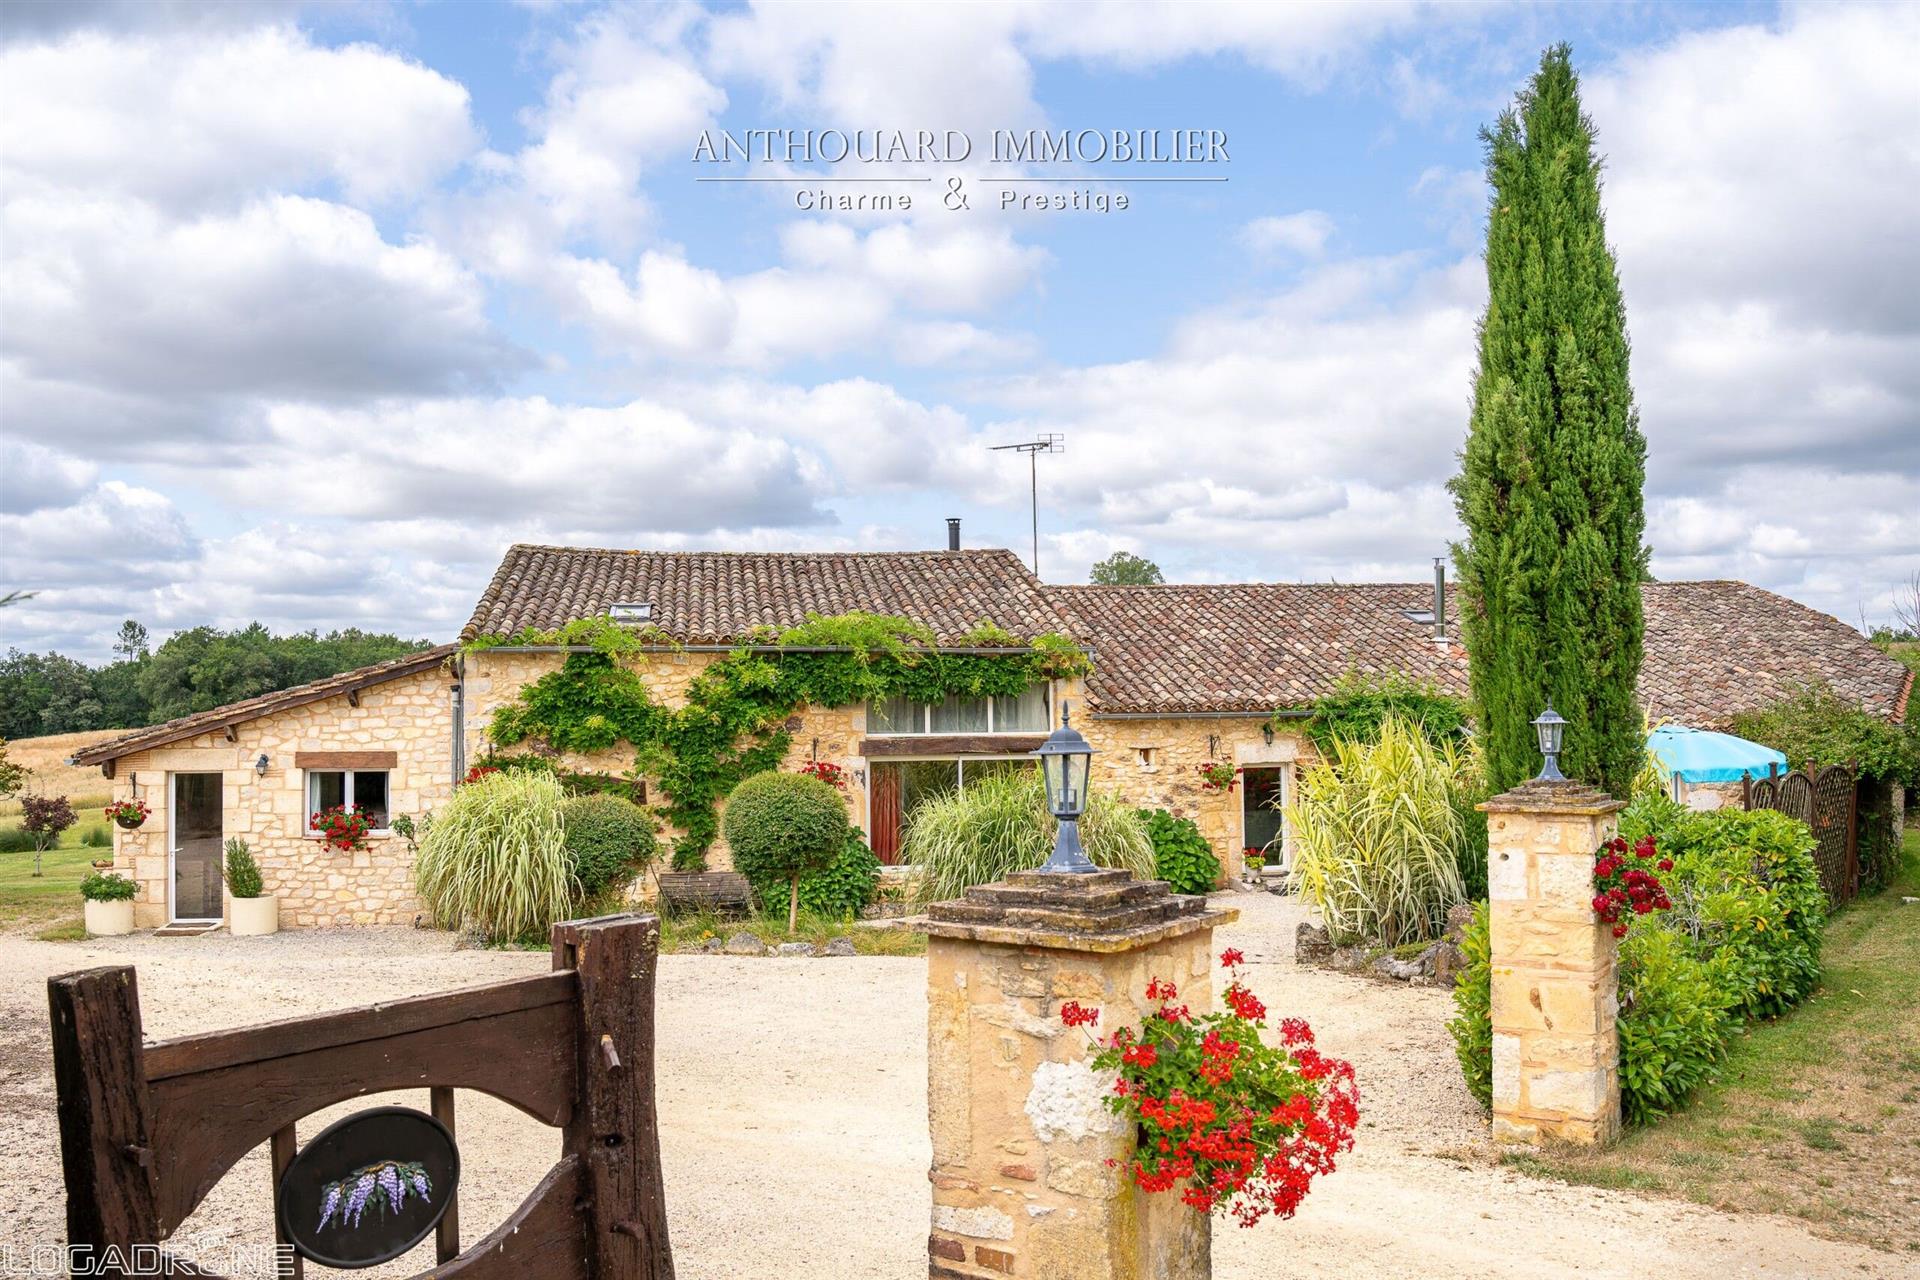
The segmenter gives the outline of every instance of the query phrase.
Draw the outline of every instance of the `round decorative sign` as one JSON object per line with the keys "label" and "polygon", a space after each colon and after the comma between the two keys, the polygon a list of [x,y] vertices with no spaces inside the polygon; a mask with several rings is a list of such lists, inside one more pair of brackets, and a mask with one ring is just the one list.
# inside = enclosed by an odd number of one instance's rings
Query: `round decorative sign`
{"label": "round decorative sign", "polygon": [[276,1208],[283,1233],[299,1254],[322,1265],[340,1269],[366,1268],[400,1256],[428,1237],[451,1202],[459,1179],[459,1155],[452,1133],[430,1115],[404,1107],[382,1107],[356,1113],[329,1126],[301,1148],[280,1179]]}

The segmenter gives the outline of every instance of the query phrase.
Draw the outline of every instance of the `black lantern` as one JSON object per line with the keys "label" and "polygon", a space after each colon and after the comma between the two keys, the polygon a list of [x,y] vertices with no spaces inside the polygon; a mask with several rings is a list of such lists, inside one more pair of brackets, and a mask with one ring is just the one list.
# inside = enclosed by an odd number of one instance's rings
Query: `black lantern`
{"label": "black lantern", "polygon": [[1085,855],[1078,832],[1078,821],[1086,807],[1092,748],[1085,738],[1070,726],[1070,712],[1063,703],[1061,728],[1053,731],[1034,755],[1038,758],[1044,781],[1048,809],[1058,822],[1056,841],[1051,857],[1039,870],[1046,873],[1089,873],[1099,870]]}
{"label": "black lantern", "polygon": [[1567,721],[1553,710],[1550,698],[1546,710],[1532,722],[1536,732],[1539,748],[1544,757],[1544,767],[1535,780],[1542,781],[1567,781],[1559,768],[1558,759]]}

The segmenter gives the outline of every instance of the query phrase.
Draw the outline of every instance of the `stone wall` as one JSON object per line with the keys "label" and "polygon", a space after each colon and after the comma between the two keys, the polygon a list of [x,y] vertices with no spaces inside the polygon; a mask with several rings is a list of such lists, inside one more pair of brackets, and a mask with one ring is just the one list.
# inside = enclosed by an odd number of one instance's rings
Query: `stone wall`
{"label": "stone wall", "polygon": [[[866,762],[859,749],[865,734],[866,707],[823,708],[804,706],[785,722],[792,741],[780,767],[791,772],[814,758],[841,766],[847,780],[846,794],[851,820],[864,829],[867,819]],[[509,653],[482,651],[467,656],[465,688],[467,696],[466,752],[469,763],[494,749],[486,738],[486,729],[500,708],[517,700],[521,688],[563,665],[564,655],[556,653]],[[655,653],[631,660],[631,667],[639,674],[651,698],[665,707],[684,706],[689,685],[700,672],[723,655],[714,652]],[[634,767],[634,749],[622,742],[604,752],[567,754],[561,758],[569,769],[619,775],[628,773]],[[731,870],[731,858],[723,837],[708,852],[707,863],[709,870]],[[666,798],[649,792],[649,803],[661,803]],[[676,833],[665,831],[662,843],[670,842]],[[498,748],[508,754],[524,748]]]}
{"label": "stone wall", "polygon": [[1243,874],[1245,842],[1243,796],[1238,786],[1229,793],[1206,789],[1197,771],[1204,765],[1223,762],[1237,767],[1276,765],[1293,770],[1317,758],[1311,744],[1298,734],[1277,732],[1271,745],[1265,741],[1259,718],[1165,718],[1130,720],[1075,716],[1074,722],[1094,748],[1093,785],[1113,791],[1138,807],[1166,809],[1176,815],[1193,819],[1222,862],[1223,880]]}
{"label": "stone wall", "polygon": [[[421,908],[413,892],[412,857],[404,839],[375,835],[364,849],[347,853],[329,849],[307,833],[306,775],[294,765],[297,751],[394,751],[398,760],[389,777],[389,812],[416,815],[444,803],[452,790],[451,672],[438,668],[364,688],[355,707],[345,693],[234,726],[232,742],[219,730],[118,760],[112,789],[116,799],[141,798],[152,814],[140,830],[114,830],[115,868],[136,880],[135,918],[138,927],[156,927],[168,921],[171,774],[185,772],[221,772],[224,832],[245,839],[261,865],[266,892],[279,898],[281,923],[288,927],[412,923]],[[256,772],[255,763],[263,753],[269,760],[264,776]]]}

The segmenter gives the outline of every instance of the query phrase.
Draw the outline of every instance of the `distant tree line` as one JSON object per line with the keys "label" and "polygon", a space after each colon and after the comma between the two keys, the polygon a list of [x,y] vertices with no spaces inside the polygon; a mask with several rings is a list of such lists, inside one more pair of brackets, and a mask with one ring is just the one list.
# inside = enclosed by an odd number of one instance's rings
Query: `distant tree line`
{"label": "distant tree line", "polygon": [[56,652],[33,654],[10,648],[0,666],[0,738],[9,739],[109,728],[138,728],[390,659],[427,646],[428,642],[351,629],[275,636],[262,623],[228,631],[206,626],[177,633],[150,651],[145,627],[129,619],[114,644],[115,660],[95,667]]}

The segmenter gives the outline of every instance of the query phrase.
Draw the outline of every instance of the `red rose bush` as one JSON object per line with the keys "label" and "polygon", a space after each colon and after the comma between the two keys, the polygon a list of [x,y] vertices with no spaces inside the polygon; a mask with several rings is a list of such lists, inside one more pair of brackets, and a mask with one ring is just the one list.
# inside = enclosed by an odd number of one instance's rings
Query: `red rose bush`
{"label": "red rose bush", "polygon": [[1672,871],[1674,864],[1671,859],[1660,857],[1654,838],[1649,834],[1631,845],[1622,837],[1616,837],[1601,845],[1595,856],[1593,909],[1602,923],[1610,925],[1615,938],[1625,937],[1628,926],[1624,913],[1646,914],[1654,910],[1667,910],[1672,905],[1666,890],[1655,872],[1646,868],[1650,862],[1661,871]]}
{"label": "red rose bush", "polygon": [[[1154,978],[1146,993],[1160,1005],[1139,1030],[1123,1026],[1093,1041],[1099,1050],[1090,1065],[1116,1076],[1107,1106],[1136,1126],[1137,1144],[1129,1175],[1147,1193],[1176,1192],[1192,1209],[1231,1217],[1250,1227],[1266,1216],[1291,1217],[1305,1197],[1315,1176],[1334,1171],[1336,1155],[1352,1149],[1359,1099],[1352,1064],[1319,1053],[1309,1026],[1297,1017],[1280,1020],[1277,1045],[1265,1042],[1267,1008],[1240,980],[1241,952],[1228,948],[1220,957],[1229,974],[1222,1012],[1192,1015],[1173,983]],[[1066,1025],[1092,1028],[1100,1012],[1069,1001],[1059,1012]]]}

